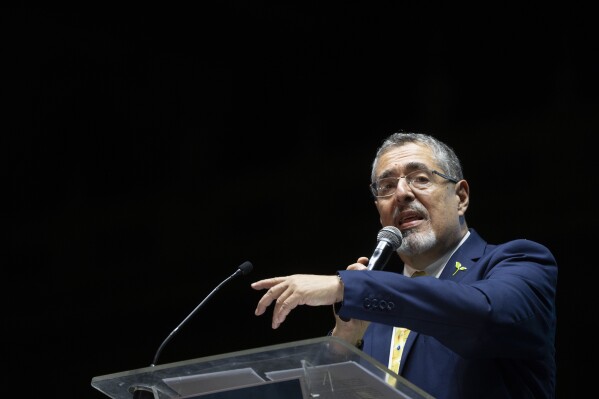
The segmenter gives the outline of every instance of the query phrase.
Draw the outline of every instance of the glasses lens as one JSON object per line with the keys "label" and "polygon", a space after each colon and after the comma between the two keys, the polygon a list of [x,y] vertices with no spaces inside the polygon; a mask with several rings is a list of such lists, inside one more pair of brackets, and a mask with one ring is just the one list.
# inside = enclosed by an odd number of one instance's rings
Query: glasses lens
{"label": "glasses lens", "polygon": [[413,187],[417,189],[424,189],[430,187],[432,184],[433,179],[432,172],[422,169],[424,170],[418,170],[408,174],[405,178],[409,184]]}
{"label": "glasses lens", "polygon": [[375,195],[378,197],[382,197],[392,195],[396,191],[399,178],[395,177],[389,177],[380,179],[376,182],[375,189]]}

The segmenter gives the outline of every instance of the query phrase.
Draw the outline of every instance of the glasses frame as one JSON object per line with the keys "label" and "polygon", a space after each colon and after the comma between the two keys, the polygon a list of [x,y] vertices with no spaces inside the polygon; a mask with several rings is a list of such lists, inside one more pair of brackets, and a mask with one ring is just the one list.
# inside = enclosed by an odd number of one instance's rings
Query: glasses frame
{"label": "glasses frame", "polygon": [[[379,198],[387,198],[392,196],[397,192],[397,187],[394,192],[390,194],[382,196],[377,195],[376,182],[369,184],[370,190],[374,197]],[[449,176],[436,170],[430,170],[431,174],[435,174],[455,184],[459,183],[459,180]],[[427,169],[421,169],[410,172],[406,175],[397,177],[396,178],[398,182],[397,186],[399,187],[399,180],[406,177],[408,175],[424,170],[429,170]],[[411,189],[415,188],[408,182],[407,182]],[[415,190],[420,190],[419,188]],[[434,185],[434,182],[431,184]]]}

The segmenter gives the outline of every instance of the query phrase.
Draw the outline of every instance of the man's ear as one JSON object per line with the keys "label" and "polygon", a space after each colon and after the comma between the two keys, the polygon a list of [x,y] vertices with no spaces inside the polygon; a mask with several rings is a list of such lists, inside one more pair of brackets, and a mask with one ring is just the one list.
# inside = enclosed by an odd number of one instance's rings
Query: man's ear
{"label": "man's ear", "polygon": [[464,215],[468,207],[469,203],[469,183],[465,180],[460,180],[455,186],[455,193],[458,199],[458,210],[460,215]]}

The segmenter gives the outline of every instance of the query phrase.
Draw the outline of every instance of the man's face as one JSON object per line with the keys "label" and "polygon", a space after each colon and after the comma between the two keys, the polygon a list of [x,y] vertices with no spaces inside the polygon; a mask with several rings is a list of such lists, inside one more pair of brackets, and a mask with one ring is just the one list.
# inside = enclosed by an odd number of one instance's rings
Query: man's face
{"label": "man's face", "polygon": [[[389,197],[377,198],[375,202],[380,216],[382,226],[394,225],[402,231],[405,243],[402,248],[417,252],[426,251],[435,247],[440,251],[445,250],[446,245],[452,245],[456,238],[461,236],[459,216],[463,216],[467,205],[467,184],[463,181],[456,185],[436,175],[433,175],[433,185],[424,189],[417,189],[409,185],[404,178],[399,179],[396,192]],[[384,177],[400,177],[419,169],[435,170],[445,173],[436,162],[427,146],[413,143],[409,143],[399,147],[393,148],[381,156],[375,171],[377,178]],[[462,183],[466,185],[466,202],[458,194]]]}

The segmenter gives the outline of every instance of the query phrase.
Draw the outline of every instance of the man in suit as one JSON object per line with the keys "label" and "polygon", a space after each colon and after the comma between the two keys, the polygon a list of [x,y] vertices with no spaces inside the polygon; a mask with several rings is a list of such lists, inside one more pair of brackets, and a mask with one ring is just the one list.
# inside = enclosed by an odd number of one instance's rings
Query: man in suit
{"label": "man in suit", "polygon": [[[552,254],[545,246],[529,240],[518,239],[497,245],[488,244],[475,230],[467,226],[465,214],[469,204],[469,183],[464,179],[459,159],[450,147],[430,135],[399,132],[389,136],[378,149],[372,168],[372,190],[382,226],[394,226],[401,231],[402,239],[397,252],[403,263],[402,273],[367,269],[368,258],[362,257],[335,276],[305,275],[300,274],[261,280],[251,284],[255,290],[268,289],[257,304],[256,315],[261,315],[274,302],[272,326],[277,329],[292,310],[300,304],[315,306],[334,305],[336,312],[332,334],[360,347],[371,356],[436,398],[553,398],[555,394],[555,334],[556,324],[555,299],[557,280],[557,264]],[[411,278],[415,274],[424,276]]]}

